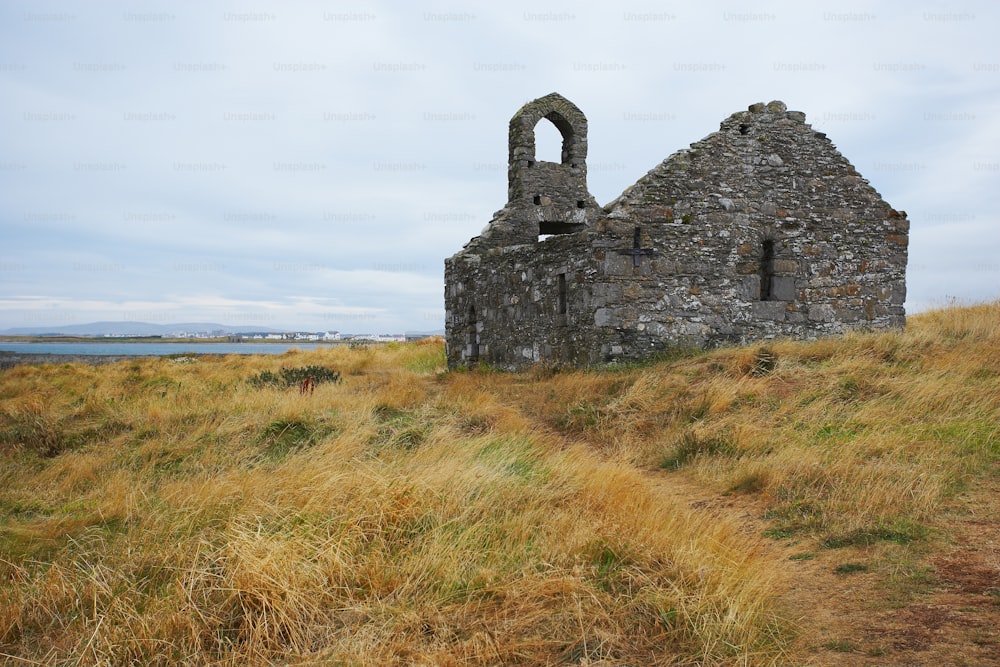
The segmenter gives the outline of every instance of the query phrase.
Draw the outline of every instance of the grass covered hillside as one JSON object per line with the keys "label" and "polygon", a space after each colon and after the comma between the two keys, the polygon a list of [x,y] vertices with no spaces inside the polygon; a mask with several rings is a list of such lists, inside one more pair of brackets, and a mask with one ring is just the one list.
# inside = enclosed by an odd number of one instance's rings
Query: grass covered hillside
{"label": "grass covered hillside", "polygon": [[[441,341],[260,356],[162,358],[95,366],[77,364],[22,366],[0,372],[0,660],[15,664],[95,664],[594,665],[991,664],[1000,656],[1000,304],[936,311],[911,318],[906,331],[711,351],[638,366],[590,371],[446,372]],[[298,388],[307,374],[317,382],[313,393]]]}

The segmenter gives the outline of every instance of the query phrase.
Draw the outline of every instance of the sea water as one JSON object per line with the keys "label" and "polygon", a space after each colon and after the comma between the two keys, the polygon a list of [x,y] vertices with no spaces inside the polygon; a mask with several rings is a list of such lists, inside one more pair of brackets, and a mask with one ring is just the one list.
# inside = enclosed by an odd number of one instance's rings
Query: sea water
{"label": "sea water", "polygon": [[0,350],[24,354],[94,355],[139,356],[162,356],[187,353],[204,354],[281,354],[291,349],[310,350],[331,345],[320,343],[234,343],[188,342],[165,343],[149,342],[0,342]]}

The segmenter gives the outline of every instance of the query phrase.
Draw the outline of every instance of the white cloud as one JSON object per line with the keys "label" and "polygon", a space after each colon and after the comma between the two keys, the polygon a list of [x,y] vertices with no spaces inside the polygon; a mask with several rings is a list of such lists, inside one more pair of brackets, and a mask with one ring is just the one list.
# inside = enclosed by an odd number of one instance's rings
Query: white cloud
{"label": "white cloud", "polygon": [[971,300],[997,297],[997,233],[1000,66],[993,34],[999,9],[984,0],[945,10],[937,3],[874,3],[713,2],[690,5],[570,3],[518,0],[512,3],[431,2],[413,6],[374,1],[349,6],[318,2],[136,5],[112,0],[85,3],[13,0],[0,6],[0,208],[0,327],[21,326],[25,317],[56,315],[80,322],[138,313],[189,320],[215,315],[275,317],[275,326],[331,325],[391,330],[440,328],[443,316],[442,261],[477,233],[506,201],[507,120],[525,101],[557,90],[576,102],[590,118],[589,183],[598,202],[607,203],[666,156],[713,131],[724,118],[754,102],[782,99],[828,136],[890,202],[911,214],[910,310],[951,296]]}

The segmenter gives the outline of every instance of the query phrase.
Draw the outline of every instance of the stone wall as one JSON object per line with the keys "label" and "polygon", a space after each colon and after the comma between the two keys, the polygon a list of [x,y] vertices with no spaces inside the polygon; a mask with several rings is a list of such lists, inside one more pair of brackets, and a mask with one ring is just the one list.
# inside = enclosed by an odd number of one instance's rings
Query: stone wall
{"label": "stone wall", "polygon": [[[547,103],[526,106],[511,122],[511,200],[482,235],[446,262],[446,326],[450,366],[485,361],[509,369],[540,361],[579,365],[641,359],[670,346],[706,346],[787,336],[806,338],[840,333],[848,329],[903,326],[908,222],[904,213],[893,210],[822,134],[811,129],[800,112],[788,112],[783,103],[758,104],[723,121],[719,131],[668,158],[602,210],[594,206],[579,171],[580,151],[564,150],[564,170],[536,171],[522,179],[528,154],[521,150],[525,128],[543,118]],[[573,116],[571,124],[556,124],[565,139],[585,140],[586,126]],[[574,222],[572,227],[546,226],[547,222]]]}

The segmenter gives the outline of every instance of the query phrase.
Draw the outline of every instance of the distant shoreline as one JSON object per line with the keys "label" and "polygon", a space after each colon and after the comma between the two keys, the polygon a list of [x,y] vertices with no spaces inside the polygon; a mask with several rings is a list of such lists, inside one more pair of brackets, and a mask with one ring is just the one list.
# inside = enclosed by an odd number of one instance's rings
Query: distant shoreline
{"label": "distant shoreline", "polygon": [[31,337],[23,336],[2,336],[0,340],[0,370],[26,364],[51,364],[81,362],[93,365],[146,358],[186,356],[218,357],[228,355],[279,355],[292,351],[327,350],[359,346],[380,345],[384,342],[365,339],[330,341],[241,339],[173,339],[141,337],[108,337],[96,338],[72,336]]}
{"label": "distant shoreline", "polygon": [[154,358],[161,355],[84,355],[41,353],[26,353],[6,351],[0,351],[0,370],[11,368],[20,365],[26,365],[60,363],[86,363],[92,365],[98,365],[130,360]]}
{"label": "distant shoreline", "polygon": [[[86,363],[92,365],[111,363],[126,360],[185,357],[220,357],[228,355],[279,355],[294,350],[333,349],[355,345],[358,341],[245,340],[240,341],[211,339],[113,338],[60,337],[26,338],[2,337],[0,341],[0,370],[20,365],[33,364]],[[363,346],[381,343],[364,341]]]}
{"label": "distant shoreline", "polygon": [[[60,335],[47,336],[25,335],[5,335],[0,337],[0,342],[35,343],[79,343],[112,344],[135,343],[177,343],[190,344],[233,343],[237,342],[227,336],[207,338],[186,338],[151,336],[82,336]],[[335,345],[351,341],[339,341],[276,339],[242,338],[239,342],[258,344],[286,344],[298,342],[305,343],[321,343]]]}

